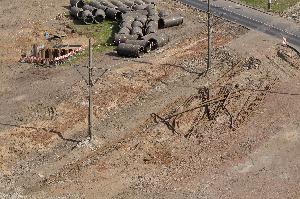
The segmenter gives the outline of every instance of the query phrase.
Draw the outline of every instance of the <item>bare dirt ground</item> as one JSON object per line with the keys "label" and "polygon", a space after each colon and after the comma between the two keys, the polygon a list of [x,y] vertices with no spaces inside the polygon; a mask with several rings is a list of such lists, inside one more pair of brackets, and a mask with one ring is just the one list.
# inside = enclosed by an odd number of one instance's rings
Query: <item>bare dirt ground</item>
{"label": "bare dirt ground", "polygon": [[[214,45],[215,49],[213,67],[204,76],[206,47],[205,14],[170,1],[160,2],[160,6],[184,15],[186,19],[183,27],[175,27],[166,31],[171,38],[171,42],[165,47],[138,59],[127,59],[118,57],[112,52],[94,55],[95,67],[111,69],[95,87],[94,103],[95,127],[93,143],[85,142],[86,135],[87,91],[81,76],[74,67],[69,65],[53,68],[43,68],[30,65],[16,63],[22,51],[26,51],[33,41],[42,41],[44,31],[60,29],[65,32],[62,20],[54,17],[66,11],[67,1],[54,1],[46,8],[41,1],[27,1],[25,10],[19,8],[22,2],[13,2],[3,1],[1,21],[5,28],[0,30],[3,36],[0,45],[5,47],[1,51],[0,124],[0,197],[5,198],[198,198],[239,198],[243,197],[254,198],[296,198],[300,195],[299,163],[297,159],[299,148],[299,57],[289,49],[276,45],[279,41],[247,30],[238,26],[222,20],[218,21],[214,29]],[[69,37],[79,41],[85,41],[84,37],[69,32]],[[208,106],[194,109],[207,100],[213,100]],[[17,30],[28,32],[16,40]],[[24,24],[15,19],[18,12],[22,18]],[[86,64],[86,60],[80,59],[74,64]],[[15,26],[8,22],[9,17],[17,22]],[[42,24],[41,29],[29,24]],[[80,72],[85,73],[84,69],[79,68]],[[102,72],[95,71],[96,76]],[[12,48],[7,48],[9,43]]]}

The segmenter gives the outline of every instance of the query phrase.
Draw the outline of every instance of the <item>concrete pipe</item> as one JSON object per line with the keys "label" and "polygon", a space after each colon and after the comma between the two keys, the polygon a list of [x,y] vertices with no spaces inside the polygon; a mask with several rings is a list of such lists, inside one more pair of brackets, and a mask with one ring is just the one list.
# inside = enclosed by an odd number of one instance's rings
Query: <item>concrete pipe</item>
{"label": "concrete pipe", "polygon": [[129,21],[125,21],[121,23],[119,27],[122,28],[127,27],[125,28],[131,29],[132,28],[131,25],[132,23]]}
{"label": "concrete pipe", "polygon": [[87,24],[92,24],[94,22],[94,18],[92,12],[88,11],[90,10],[85,10],[84,12],[83,10],[82,16],[83,17],[81,17],[84,23]]}
{"label": "concrete pipe", "polygon": [[126,0],[122,0],[122,2],[126,5],[131,8],[134,4],[134,2],[132,1]]}
{"label": "concrete pipe", "polygon": [[159,21],[160,17],[157,15],[151,15],[153,16],[148,16],[148,20],[147,18],[148,22],[151,21]]}
{"label": "concrete pipe", "polygon": [[116,6],[110,2],[103,0],[98,1],[101,2],[99,3],[109,8],[114,8],[115,9],[118,7]]}
{"label": "concrete pipe", "polygon": [[122,20],[122,13],[119,11],[113,8],[107,8],[105,11],[106,16],[108,19],[117,20],[119,21]]}
{"label": "concrete pipe", "polygon": [[155,5],[151,4],[150,4],[146,6],[145,10],[150,11],[148,10],[156,9]]}
{"label": "concrete pipe", "polygon": [[134,4],[137,5],[141,5],[145,4],[144,1],[140,0],[134,0]]}
{"label": "concrete pipe", "polygon": [[125,44],[128,44],[139,45],[143,47],[145,53],[149,53],[151,50],[151,45],[149,41],[145,40],[126,40]]}
{"label": "concrete pipe", "polygon": [[157,1],[155,0],[141,0],[146,4],[151,4],[156,5]]}
{"label": "concrete pipe", "polygon": [[143,37],[143,29],[140,27],[132,27],[130,34],[133,35],[138,35],[139,37]]}
{"label": "concrete pipe", "polygon": [[137,15],[143,15],[147,16],[148,15],[148,11],[146,10],[136,10],[135,13],[136,11]]}
{"label": "concrete pipe", "polygon": [[147,4],[143,4],[139,5],[141,4],[137,4],[133,6],[132,5],[132,9],[136,11],[139,10],[145,10],[145,9],[147,6]]}
{"label": "concrete pipe", "polygon": [[148,19],[149,18],[145,15],[138,15],[135,19],[136,21],[140,21],[143,25],[145,25]]}
{"label": "concrete pipe", "polygon": [[169,16],[170,15],[166,12],[168,11],[162,10],[160,10],[158,14],[159,17],[162,18]]}
{"label": "concrete pipe", "polygon": [[89,5],[98,9],[104,10],[104,12],[107,8],[107,7],[98,2],[94,0],[93,1],[89,1],[88,3]]}
{"label": "concrete pipe", "polygon": [[122,43],[120,43],[117,48],[117,52],[119,56],[130,57],[140,57],[143,53],[144,50],[142,46],[138,45]]}
{"label": "concrete pipe", "polygon": [[97,10],[98,9],[90,5],[86,4],[85,4],[82,9],[85,10],[90,10],[88,11],[92,12],[93,16],[95,16],[95,14]]}
{"label": "concrete pipe", "polygon": [[147,27],[145,31],[146,36],[148,34],[154,33],[157,33],[158,29],[158,27],[154,26],[147,26]]}
{"label": "concrete pipe", "polygon": [[120,7],[125,6],[123,3],[117,0],[111,0],[110,2],[117,7]]}
{"label": "concrete pipe", "polygon": [[159,24],[159,28],[165,28],[175,26],[181,25],[183,22],[183,17],[181,16],[166,16],[168,17],[160,18],[158,22]]}
{"label": "concrete pipe", "polygon": [[151,9],[147,10],[148,14],[146,15],[151,16],[158,16],[158,14],[156,10],[157,9]]}
{"label": "concrete pipe", "polygon": [[140,21],[135,20],[135,21],[132,22],[131,27],[141,27],[142,28],[144,26],[142,22]]}
{"label": "concrete pipe", "polygon": [[70,11],[70,15],[77,18],[82,18],[83,9],[76,7],[71,7]]}
{"label": "concrete pipe", "polygon": [[126,14],[122,14],[122,23],[127,22],[129,23],[130,21],[130,25],[135,19],[135,17],[131,15]]}
{"label": "concrete pipe", "polygon": [[156,21],[148,21],[147,26],[146,24],[147,27],[152,26],[158,29],[158,22]]}
{"label": "concrete pipe", "polygon": [[95,23],[102,23],[104,20],[106,16],[105,13],[105,11],[100,9],[97,9],[97,10],[94,15],[94,19]]}
{"label": "concrete pipe", "polygon": [[168,36],[165,34],[161,34],[154,33],[146,35],[141,39],[146,40],[151,44],[151,50],[154,50],[163,46],[167,44],[169,40]]}
{"label": "concrete pipe", "polygon": [[125,27],[124,27],[120,29],[118,33],[119,34],[124,34],[128,35],[132,32],[131,31],[129,28]]}
{"label": "concrete pipe", "polygon": [[115,44],[125,43],[128,39],[131,40],[136,40],[138,39],[138,35],[133,35],[119,34],[115,34],[114,41]]}
{"label": "concrete pipe", "polygon": [[70,0],[70,4],[72,7],[76,7],[81,8],[84,6],[84,2],[81,0]]}
{"label": "concrete pipe", "polygon": [[128,6],[124,5],[125,6],[118,7],[118,10],[123,13],[126,13],[131,11],[131,10]]}

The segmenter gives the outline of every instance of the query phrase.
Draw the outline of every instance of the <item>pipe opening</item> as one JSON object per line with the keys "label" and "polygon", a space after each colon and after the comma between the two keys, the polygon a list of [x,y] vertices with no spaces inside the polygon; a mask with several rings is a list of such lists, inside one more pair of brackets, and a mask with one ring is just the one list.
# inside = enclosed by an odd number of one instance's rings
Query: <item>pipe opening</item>
{"label": "pipe opening", "polygon": [[82,18],[83,16],[83,11],[79,11],[77,14],[78,19],[79,18]]}
{"label": "pipe opening", "polygon": [[97,9],[93,9],[92,11],[92,15],[95,16],[97,11]]}
{"label": "pipe opening", "polygon": [[158,21],[158,28],[161,29],[165,27],[165,23],[163,19],[161,17]]}
{"label": "pipe opening", "polygon": [[115,19],[118,21],[122,21],[122,13],[121,12],[117,12],[115,15]]}
{"label": "pipe opening", "polygon": [[85,4],[84,3],[83,1],[79,1],[76,3],[76,7],[81,8],[83,8]]}
{"label": "pipe opening", "polygon": [[150,42],[149,41],[145,47],[144,46],[144,51],[145,53],[149,53],[152,49],[152,43]]}
{"label": "pipe opening", "polygon": [[94,22],[94,18],[92,16],[88,16],[82,20],[85,22],[83,23],[88,24],[92,24]]}
{"label": "pipe opening", "polygon": [[149,45],[150,43],[151,50],[154,50],[158,48],[158,41],[157,40],[152,38],[152,39],[149,40]]}
{"label": "pipe opening", "polygon": [[94,17],[95,22],[98,23],[102,23],[104,21],[104,17],[102,15],[98,15]]}

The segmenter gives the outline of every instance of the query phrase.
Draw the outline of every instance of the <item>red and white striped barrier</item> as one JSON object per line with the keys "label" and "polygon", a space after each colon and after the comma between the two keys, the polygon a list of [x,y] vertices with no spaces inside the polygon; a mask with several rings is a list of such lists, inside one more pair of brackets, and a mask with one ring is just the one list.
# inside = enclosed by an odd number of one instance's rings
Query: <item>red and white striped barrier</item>
{"label": "red and white striped barrier", "polygon": [[51,65],[52,63],[54,64],[65,61],[76,54],[84,49],[83,46],[79,46],[81,47],[77,48],[70,52],[64,55],[57,57],[56,57],[52,60],[51,60],[48,58],[42,59],[41,57],[29,56],[25,57],[20,59],[20,62],[25,63],[46,63],[47,60]]}

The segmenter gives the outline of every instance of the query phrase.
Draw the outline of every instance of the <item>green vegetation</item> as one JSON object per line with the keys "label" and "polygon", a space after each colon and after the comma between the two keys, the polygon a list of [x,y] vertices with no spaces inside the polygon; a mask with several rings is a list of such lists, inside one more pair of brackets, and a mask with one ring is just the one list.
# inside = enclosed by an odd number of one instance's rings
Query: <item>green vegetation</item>
{"label": "green vegetation", "polygon": [[113,38],[114,34],[118,31],[118,27],[116,22],[106,20],[103,23],[99,24],[93,24],[89,25],[77,24],[72,25],[72,27],[78,34],[82,35],[86,35],[87,37],[91,37],[94,39],[93,50],[94,51],[99,52],[103,52],[111,50],[114,48],[113,43]]}
{"label": "green vegetation", "polygon": [[[72,22],[69,26],[77,33],[80,35],[84,35],[88,37],[92,37],[94,39],[93,48],[93,52],[105,52],[113,50],[115,47],[113,42],[114,34],[118,31],[119,27],[117,23],[117,22],[105,20],[103,23],[99,24],[93,24],[89,25],[81,24],[77,21]],[[76,60],[87,57],[88,55],[88,50],[84,50],[68,60],[66,63],[72,63]]]}
{"label": "green vegetation", "polygon": [[[278,13],[282,12],[291,7],[300,2],[300,0],[272,0],[272,11]],[[268,10],[268,0],[240,0],[243,2],[252,6],[264,9],[264,10]]]}

